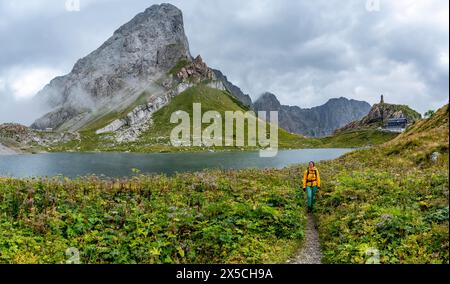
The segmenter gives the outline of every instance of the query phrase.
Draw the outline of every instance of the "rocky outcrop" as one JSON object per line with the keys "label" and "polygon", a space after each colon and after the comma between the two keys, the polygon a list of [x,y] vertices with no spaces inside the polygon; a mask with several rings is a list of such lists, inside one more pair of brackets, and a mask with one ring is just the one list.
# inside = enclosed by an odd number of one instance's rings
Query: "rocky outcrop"
{"label": "rocky outcrop", "polygon": [[[142,133],[149,129],[152,123],[152,118],[155,113],[170,103],[171,99],[175,96],[194,86],[195,84],[191,82],[180,82],[182,83],[172,82],[173,85],[164,96],[153,97],[149,99],[148,103],[137,107],[123,118],[117,119],[115,120],[105,127],[96,131],[96,134],[99,135],[108,133],[114,136],[114,140],[119,143],[136,141]],[[221,81],[214,80],[205,84],[209,87],[225,91],[226,90]]]}
{"label": "rocky outcrop", "polygon": [[19,141],[19,140],[23,140],[28,137],[30,136],[31,130],[27,127],[26,126],[14,123],[7,123],[5,124],[1,124],[0,127],[0,137],[5,138],[7,138]]}
{"label": "rocky outcrop", "polygon": [[236,86],[228,80],[228,78],[219,70],[214,70],[213,68],[213,72],[214,72],[217,79],[218,80],[222,82],[225,88],[229,93],[246,107],[251,108],[252,106],[252,100],[250,96],[246,94],[244,94],[240,88]]}
{"label": "rocky outcrop", "polygon": [[183,82],[199,83],[205,80],[216,80],[214,72],[208,67],[206,63],[204,63],[202,58],[199,54],[192,62],[187,64],[186,66],[181,68],[181,69],[176,75],[177,79]]}
{"label": "rocky outcrop", "polygon": [[96,131],[97,135],[108,133],[114,133],[116,139],[115,140],[120,143],[125,142],[135,141],[139,137],[141,133],[145,131],[149,128],[151,121],[152,115],[163,107],[167,105],[171,99],[171,95],[169,95],[153,98],[146,104],[137,107],[132,111],[124,118],[115,120],[111,123],[105,127]]}
{"label": "rocky outcrop", "polygon": [[192,60],[189,50],[188,41],[184,31],[183,18],[181,11],[173,5],[165,4],[152,6],[121,27],[99,48],[84,58],[80,59],[68,75],[55,78],[38,94],[40,98],[44,97],[55,110],[35,122],[32,127],[38,129],[44,129],[49,128],[58,129],[63,125],[71,125],[66,123],[80,115],[88,116],[98,109],[108,109],[115,110],[113,101],[120,101],[131,95],[127,90],[132,88],[136,94],[144,91],[148,85],[157,80],[178,62],[182,60]]}
{"label": "rocky outcrop", "polygon": [[273,94],[269,92],[267,92],[262,95],[261,95],[259,99],[254,102],[253,107],[256,111],[280,111],[282,110],[282,106],[277,97]]}
{"label": "rocky outcrop", "polygon": [[253,105],[254,111],[278,111],[279,126],[289,132],[299,134],[310,137],[321,137],[331,135],[337,129],[353,121],[361,118],[368,113],[371,105],[366,102],[347,99],[343,97],[329,100],[326,104],[306,110],[296,106],[288,106],[282,105],[274,94],[268,93],[264,93]]}
{"label": "rocky outcrop", "polygon": [[52,130],[57,128],[63,123],[74,118],[80,114],[81,110],[68,105],[69,106],[60,107],[53,111],[45,115],[41,118],[35,121],[31,127],[35,129],[45,130],[46,129]]}
{"label": "rocky outcrop", "polygon": [[421,119],[421,115],[417,112],[405,105],[399,105],[384,103],[384,98],[382,98],[382,102],[373,106],[367,115],[360,120],[354,121],[343,127],[337,130],[336,129],[336,133],[347,131],[351,131],[360,129],[373,128],[383,127],[385,123],[388,119],[393,119],[406,118],[409,124],[411,124],[420,119]]}
{"label": "rocky outcrop", "polygon": [[136,107],[123,118],[118,118],[105,127],[96,131],[96,134],[99,135],[108,133],[113,136],[114,140],[119,143],[136,141],[142,133],[149,129],[152,123],[152,117],[154,113],[170,103],[171,99],[176,96],[199,83],[205,84],[209,87],[225,91],[226,89],[221,81],[218,81],[213,71],[203,61],[200,55],[191,62],[189,62],[174,74],[165,80],[162,84],[166,90],[166,94],[159,96],[154,96],[150,97],[147,103]]}
{"label": "rocky outcrop", "polygon": [[75,132],[62,132],[58,133],[50,131],[42,131],[34,130],[30,128],[23,125],[9,123],[11,124],[4,124],[0,125],[0,141],[6,141],[14,144],[18,147],[28,147],[33,145],[37,145],[42,147],[46,147],[57,144],[71,141],[75,140],[80,139],[79,133]]}

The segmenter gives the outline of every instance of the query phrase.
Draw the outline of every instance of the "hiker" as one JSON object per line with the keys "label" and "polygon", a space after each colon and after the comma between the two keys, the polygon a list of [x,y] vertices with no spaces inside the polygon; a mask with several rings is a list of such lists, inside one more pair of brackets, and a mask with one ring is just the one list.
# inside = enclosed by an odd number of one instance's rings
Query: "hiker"
{"label": "hiker", "polygon": [[309,167],[305,170],[303,180],[303,190],[308,192],[307,193],[308,207],[308,212],[312,212],[313,208],[315,195],[317,190],[320,190],[321,183],[320,180],[320,175],[318,170],[315,166],[315,164],[312,160],[309,164]]}

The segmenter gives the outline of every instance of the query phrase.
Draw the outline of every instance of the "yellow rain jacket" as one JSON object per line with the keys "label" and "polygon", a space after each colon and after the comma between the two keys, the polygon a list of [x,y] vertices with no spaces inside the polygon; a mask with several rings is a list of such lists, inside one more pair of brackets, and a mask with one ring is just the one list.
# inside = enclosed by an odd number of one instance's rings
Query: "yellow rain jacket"
{"label": "yellow rain jacket", "polygon": [[318,169],[315,167],[312,169],[310,169],[309,166],[307,170],[305,170],[303,180],[303,188],[306,188],[307,186],[314,187],[314,186],[321,187],[320,176]]}

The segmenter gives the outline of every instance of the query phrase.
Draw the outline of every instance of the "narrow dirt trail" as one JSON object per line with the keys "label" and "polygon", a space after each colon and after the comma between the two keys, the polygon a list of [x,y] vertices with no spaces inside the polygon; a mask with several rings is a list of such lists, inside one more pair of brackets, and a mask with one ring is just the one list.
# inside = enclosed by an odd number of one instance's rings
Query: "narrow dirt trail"
{"label": "narrow dirt trail", "polygon": [[314,218],[312,214],[308,214],[307,227],[305,233],[305,240],[303,246],[292,260],[289,261],[289,263],[294,264],[321,264],[321,260],[322,256],[320,245],[318,232],[315,226]]}

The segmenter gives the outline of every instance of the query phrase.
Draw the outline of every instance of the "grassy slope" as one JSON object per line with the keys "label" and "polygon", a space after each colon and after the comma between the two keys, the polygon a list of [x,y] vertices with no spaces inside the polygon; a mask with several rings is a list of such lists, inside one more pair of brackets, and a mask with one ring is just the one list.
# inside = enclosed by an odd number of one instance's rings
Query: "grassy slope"
{"label": "grassy slope", "polygon": [[368,129],[364,130],[348,131],[338,133],[338,134],[329,137],[321,138],[324,147],[349,148],[355,148],[367,146],[378,145],[382,144],[388,141],[393,139],[399,135],[395,133],[383,132],[376,129]]}
{"label": "grassy slope", "polygon": [[94,119],[82,128],[80,132],[93,132],[106,126],[118,118],[124,117],[134,109],[138,106],[146,103],[148,99],[151,95],[149,92],[142,92],[135,102],[120,111],[113,111],[101,116]]}
{"label": "grassy slope", "polygon": [[186,67],[190,62],[187,60],[186,59],[182,59],[167,73],[170,75],[175,75],[182,70],[182,68]]}
{"label": "grassy slope", "polygon": [[[324,252],[324,261],[330,263],[365,263],[368,259],[366,253],[370,247],[380,251],[381,263],[449,263],[448,188],[448,146],[448,106],[445,106],[432,119],[419,121],[409,130],[395,139],[375,149],[356,151],[335,161],[325,162],[321,166],[324,185],[319,197],[317,212],[319,223],[319,231]],[[435,151],[441,154],[437,162],[431,162],[430,157]]]}
{"label": "grassy slope", "polygon": [[[74,141],[53,147],[50,151],[120,151],[143,152],[166,152],[189,151],[203,151],[208,150],[203,147],[171,147],[169,138],[171,130],[177,125],[170,123],[170,118],[173,113],[179,110],[188,112],[192,119],[192,107],[193,103],[202,103],[202,113],[212,110],[217,111],[222,115],[223,121],[225,118],[224,111],[247,111],[247,109],[226,92],[210,88],[201,84],[191,88],[174,98],[170,104],[154,114],[153,125],[135,142],[117,144],[107,135],[96,135],[95,130],[105,126],[116,118],[124,116],[127,113],[115,114],[110,114],[95,121],[86,127],[81,133],[82,141]],[[298,135],[289,133],[282,129],[279,129],[279,145],[280,149],[339,147],[345,148],[360,147],[370,145],[377,145],[385,142],[395,137],[395,134],[386,133],[373,130],[361,131],[345,133],[341,133],[335,136],[320,139],[308,138]],[[241,150],[241,148],[235,147],[214,147],[208,149],[221,150]],[[254,150],[257,148],[243,147],[247,150]],[[244,144],[247,145],[247,139]]]}
{"label": "grassy slope", "polygon": [[[170,123],[170,118],[173,113],[179,110],[187,112],[193,119],[192,108],[194,103],[202,103],[202,113],[209,111],[216,111],[220,113],[222,117],[222,134],[224,134],[225,128],[224,124],[226,111],[240,111],[245,112],[248,110],[226,92],[210,88],[203,85],[199,85],[189,89],[173,99],[169,105],[158,112],[154,116],[154,124],[147,132],[143,134],[139,142],[126,144],[122,146],[125,149],[132,149],[136,151],[145,151],[157,145],[163,148],[169,144],[169,140],[170,134],[175,125]],[[279,142],[281,148],[290,147],[313,147],[320,144],[316,139],[311,139],[288,133],[282,129],[279,129]],[[203,148],[189,147],[181,150],[201,150]],[[214,147],[214,149],[223,150],[230,147]],[[245,137],[245,145],[248,145],[247,137]],[[245,130],[247,130],[247,124],[245,124]],[[207,127],[209,125],[204,125],[203,129]],[[249,147],[244,148],[251,149]]]}
{"label": "grassy slope", "polygon": [[[179,148],[171,146],[169,137],[172,130],[177,124],[170,124],[170,118],[173,113],[179,110],[188,112],[192,120],[192,109],[193,103],[202,103],[202,113],[213,110],[219,112],[222,116],[223,122],[225,119],[224,111],[248,111],[226,92],[210,88],[201,84],[189,89],[172,99],[170,104],[154,114],[153,123],[148,131],[142,134],[138,141],[120,144],[116,144],[106,135],[95,135],[95,130],[100,128],[112,121],[114,116],[109,116],[105,119],[100,120],[91,125],[81,132],[82,137],[81,141],[73,141],[53,148],[52,151],[66,151],[70,150],[83,151],[120,151],[143,152],[166,152],[189,151],[202,151],[207,150],[203,147],[183,147]],[[320,147],[321,142],[317,139],[307,138],[297,135],[288,133],[282,129],[279,129],[279,146],[282,148],[303,148]],[[229,150],[231,147],[212,147],[216,150]],[[257,148],[243,147],[248,150],[256,149]],[[242,148],[234,147],[237,151]],[[244,144],[247,145],[247,137]],[[208,125],[203,125],[204,129]]]}
{"label": "grassy slope", "polygon": [[404,105],[389,105],[389,108],[393,109],[396,111],[402,111],[405,115],[407,117],[414,120],[420,120],[421,118],[421,114],[414,110],[409,107],[410,106]]}

